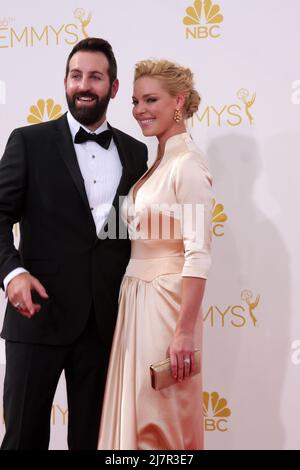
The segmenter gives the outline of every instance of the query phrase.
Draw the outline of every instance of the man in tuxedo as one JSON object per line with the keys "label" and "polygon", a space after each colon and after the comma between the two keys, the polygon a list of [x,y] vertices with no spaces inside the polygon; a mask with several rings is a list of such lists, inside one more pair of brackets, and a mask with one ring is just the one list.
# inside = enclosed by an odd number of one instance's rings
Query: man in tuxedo
{"label": "man in tuxedo", "polygon": [[[96,449],[109,353],[117,314],[119,287],[130,256],[130,242],[120,229],[119,212],[119,198],[127,194],[130,188],[146,170],[147,150],[145,145],[106,123],[106,112],[110,99],[115,97],[118,91],[117,66],[110,43],[100,38],[88,38],[78,43],[71,52],[67,61],[65,88],[69,111],[58,120],[17,129],[12,132],[0,163],[0,283],[7,294],[8,300],[2,334],[6,341],[6,372],[4,386],[4,416],[6,428],[2,449],[47,449],[49,443],[51,406],[60,375],[64,371],[66,380],[68,404],[68,444],[70,449]],[[14,247],[12,229],[16,222],[20,222],[20,244],[18,250]],[[109,232],[109,221],[115,213],[115,231]]]}

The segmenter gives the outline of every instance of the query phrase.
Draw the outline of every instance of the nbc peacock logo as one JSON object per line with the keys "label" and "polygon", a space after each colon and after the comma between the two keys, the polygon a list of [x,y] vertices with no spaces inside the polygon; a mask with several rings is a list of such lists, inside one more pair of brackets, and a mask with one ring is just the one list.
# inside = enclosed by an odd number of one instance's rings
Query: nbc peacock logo
{"label": "nbc peacock logo", "polygon": [[27,117],[27,122],[30,124],[36,124],[51,120],[54,120],[62,116],[62,108],[60,104],[56,104],[52,98],[46,99],[48,100],[39,99],[36,104],[30,107],[30,113]]}
{"label": "nbc peacock logo", "polygon": [[224,205],[220,203],[217,203],[215,199],[213,199],[212,204],[213,204],[212,215],[212,229],[213,233],[216,237],[220,237],[224,236],[224,223],[228,220],[228,216],[227,215],[224,211]]}
{"label": "nbc peacock logo", "polygon": [[231,411],[228,406],[227,400],[220,397],[219,393],[215,392],[210,393],[208,392],[203,392],[203,407],[204,419],[205,431],[209,432],[214,431],[224,432],[228,431],[228,422],[227,418],[231,417]]}
{"label": "nbc peacock logo", "polygon": [[220,37],[220,23],[222,23],[224,18],[220,11],[220,7],[218,4],[214,4],[211,0],[195,0],[192,6],[186,7],[186,15],[183,19],[183,23],[186,27],[185,31],[186,33],[186,39],[192,38],[193,39],[204,39],[211,38],[215,39]]}

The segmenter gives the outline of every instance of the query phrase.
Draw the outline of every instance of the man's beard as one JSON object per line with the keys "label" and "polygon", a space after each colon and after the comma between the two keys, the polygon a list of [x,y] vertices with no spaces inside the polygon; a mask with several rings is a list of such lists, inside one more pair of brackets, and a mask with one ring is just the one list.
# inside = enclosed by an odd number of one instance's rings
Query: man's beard
{"label": "man's beard", "polygon": [[[74,118],[80,123],[85,126],[92,125],[99,121],[105,115],[111,96],[111,89],[109,89],[108,94],[100,98],[96,95],[86,92],[78,93],[71,97],[67,92],[66,94],[66,98],[68,105],[70,111]],[[79,97],[86,97],[95,98],[95,103],[93,106],[89,105],[85,106],[83,105],[78,107],[76,99]]]}

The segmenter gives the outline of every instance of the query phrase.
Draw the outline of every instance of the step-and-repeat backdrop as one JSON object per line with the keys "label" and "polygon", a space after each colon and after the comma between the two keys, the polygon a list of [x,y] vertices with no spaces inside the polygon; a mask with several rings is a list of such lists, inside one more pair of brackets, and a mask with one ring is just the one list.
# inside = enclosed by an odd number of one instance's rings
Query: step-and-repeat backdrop
{"label": "step-and-repeat backdrop", "polygon": [[[86,36],[98,36],[108,39],[113,46],[119,65],[120,92],[109,109],[109,121],[115,126],[146,142],[150,151],[150,162],[154,157],[156,139],[144,139],[131,114],[131,100],[134,63],[145,58],[166,58],[190,67],[194,72],[197,85],[202,97],[201,107],[189,124],[190,131],[198,146],[206,152],[214,179],[213,238],[213,265],[208,283],[204,305],[205,342],[204,347],[204,400],[206,449],[299,449],[300,387],[300,352],[299,225],[297,209],[299,201],[300,147],[300,65],[299,57],[300,33],[299,25],[300,5],[298,0],[219,0],[215,1],[171,0],[116,0],[112,2],[101,0],[75,2],[71,0],[46,2],[10,0],[1,2],[0,18],[0,155],[13,128],[55,119],[66,110],[63,82],[66,58],[74,44]],[[51,449],[65,449],[68,413],[63,376],[53,403],[51,422]],[[0,392],[2,396],[5,367],[4,342],[0,340]],[[6,302],[2,291],[0,302],[1,326]],[[0,439],[4,432],[3,414],[1,406],[0,423]],[[17,226],[14,232],[18,243]]]}

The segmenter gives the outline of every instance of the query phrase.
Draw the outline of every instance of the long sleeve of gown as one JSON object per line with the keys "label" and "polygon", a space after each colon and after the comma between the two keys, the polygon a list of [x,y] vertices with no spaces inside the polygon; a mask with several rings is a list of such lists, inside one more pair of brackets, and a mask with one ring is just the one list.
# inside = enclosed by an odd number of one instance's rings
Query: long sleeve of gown
{"label": "long sleeve of gown", "polygon": [[176,198],[181,207],[181,227],[183,239],[185,260],[181,276],[206,278],[211,262],[211,226],[212,204],[211,190],[212,180],[205,161],[201,153],[192,152],[184,155],[179,159],[175,174],[175,188]]}

